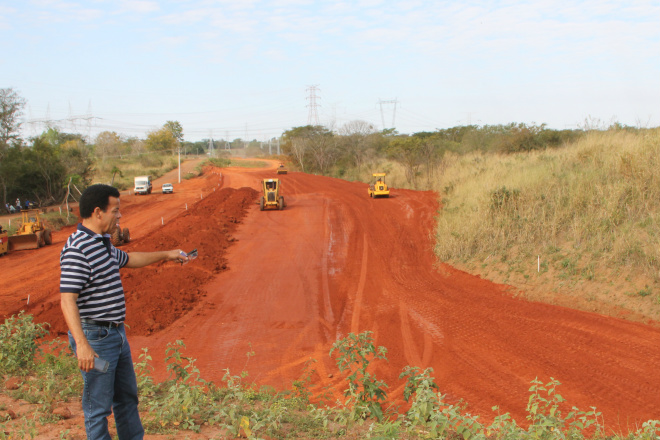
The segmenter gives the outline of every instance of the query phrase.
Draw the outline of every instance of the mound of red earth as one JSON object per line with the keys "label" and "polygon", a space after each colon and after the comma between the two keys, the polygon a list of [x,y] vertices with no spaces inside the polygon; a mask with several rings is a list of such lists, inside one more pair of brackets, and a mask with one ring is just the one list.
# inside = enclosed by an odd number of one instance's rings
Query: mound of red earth
{"label": "mound of red earth", "polygon": [[[233,235],[249,207],[254,204],[258,193],[250,188],[223,188],[208,195],[159,229],[122,247],[125,252],[156,251],[180,248],[187,252],[197,249],[198,258],[182,267],[174,267],[172,262],[162,262],[137,270],[122,270],[122,280],[126,294],[127,310],[127,320],[132,335],[147,335],[167,327],[192,309],[205,294],[202,288],[211,278],[229,267],[225,255],[227,248],[235,242]],[[68,330],[59,309],[52,307],[36,315],[37,319],[51,324],[50,333],[63,334]]]}

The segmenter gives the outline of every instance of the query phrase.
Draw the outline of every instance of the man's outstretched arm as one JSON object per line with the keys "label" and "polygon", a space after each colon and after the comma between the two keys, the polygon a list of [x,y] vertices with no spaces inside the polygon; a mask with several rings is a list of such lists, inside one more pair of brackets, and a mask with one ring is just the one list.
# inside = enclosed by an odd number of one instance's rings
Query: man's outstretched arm
{"label": "man's outstretched arm", "polygon": [[151,252],[132,252],[128,253],[129,260],[125,267],[132,268],[140,268],[161,261],[170,261],[175,260],[181,262],[188,261],[188,257],[183,255],[181,249],[175,249],[175,250]]}

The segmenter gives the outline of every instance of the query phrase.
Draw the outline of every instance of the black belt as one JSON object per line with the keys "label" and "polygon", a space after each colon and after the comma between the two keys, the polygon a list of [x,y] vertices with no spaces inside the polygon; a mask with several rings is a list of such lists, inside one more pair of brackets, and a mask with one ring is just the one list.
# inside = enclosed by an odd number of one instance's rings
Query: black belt
{"label": "black belt", "polygon": [[100,321],[87,318],[81,318],[81,323],[94,325],[112,328],[116,328],[123,324],[124,323],[118,323],[107,321]]}

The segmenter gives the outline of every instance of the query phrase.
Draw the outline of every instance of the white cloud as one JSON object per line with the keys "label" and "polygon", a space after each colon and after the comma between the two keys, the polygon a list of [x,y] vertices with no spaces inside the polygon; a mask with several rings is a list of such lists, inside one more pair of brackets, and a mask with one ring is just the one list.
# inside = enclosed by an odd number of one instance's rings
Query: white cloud
{"label": "white cloud", "polygon": [[121,5],[120,12],[124,13],[129,12],[133,12],[143,14],[147,14],[153,12],[159,11],[160,9],[159,3],[157,1],[143,0],[121,0],[120,5]]}

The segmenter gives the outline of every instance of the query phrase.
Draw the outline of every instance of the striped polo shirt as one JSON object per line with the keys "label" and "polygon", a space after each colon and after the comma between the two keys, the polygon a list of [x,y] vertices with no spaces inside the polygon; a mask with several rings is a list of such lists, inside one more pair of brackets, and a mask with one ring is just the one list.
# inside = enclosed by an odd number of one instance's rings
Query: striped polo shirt
{"label": "striped polo shirt", "polygon": [[125,318],[125,299],[119,269],[127,264],[129,258],[127,253],[114,247],[111,243],[109,234],[100,235],[79,224],[76,232],[69,237],[61,252],[60,259],[61,272],[60,283],[60,292],[78,293],[77,302],[81,318],[87,318],[102,321],[123,322]]}

